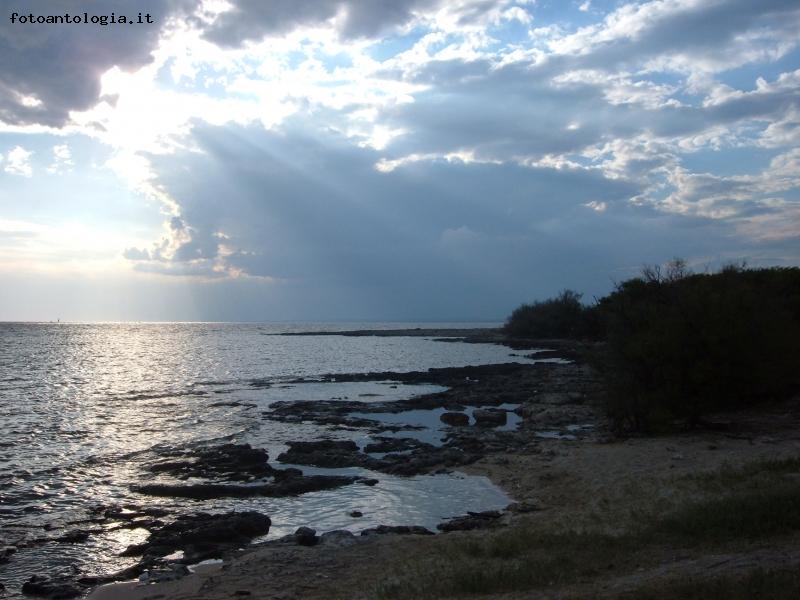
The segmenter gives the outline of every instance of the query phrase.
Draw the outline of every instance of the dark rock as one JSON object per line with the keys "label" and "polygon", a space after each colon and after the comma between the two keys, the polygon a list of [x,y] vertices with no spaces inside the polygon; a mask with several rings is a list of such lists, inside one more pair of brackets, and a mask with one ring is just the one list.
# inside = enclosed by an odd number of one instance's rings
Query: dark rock
{"label": "dark rock", "polygon": [[447,425],[452,426],[460,427],[469,425],[469,416],[464,413],[460,412],[446,412],[440,415],[440,420]]}
{"label": "dark rock", "polygon": [[549,350],[540,350],[530,354],[524,355],[526,358],[535,360],[550,359],[564,358],[565,352],[561,351]]}
{"label": "dark rock", "polygon": [[362,484],[371,487],[376,485],[380,481],[377,479],[363,479],[359,482]]}
{"label": "dark rock", "polygon": [[309,476],[295,475],[299,472],[295,469],[287,470],[291,472],[289,477],[277,478],[275,483],[256,485],[210,484],[190,484],[186,485],[160,484],[151,484],[132,486],[132,491],[146,495],[166,497],[180,497],[196,499],[208,499],[224,497],[249,497],[256,496],[277,497],[292,496],[315,491],[325,490],[352,484],[361,478],[350,476],[333,476],[315,475]]}
{"label": "dark rock", "polygon": [[92,531],[86,530],[74,530],[64,534],[61,536],[55,539],[55,541],[65,543],[83,543],[90,537],[91,533],[101,532],[103,530],[96,530]]}
{"label": "dark rock", "polygon": [[509,505],[506,510],[510,512],[521,513],[527,513],[540,511],[545,509],[539,502],[535,501],[524,501],[522,502],[516,502]]}
{"label": "dark rock", "polygon": [[320,537],[320,543],[325,545],[340,546],[348,546],[356,543],[357,539],[352,532],[345,530],[334,530],[323,534]]}
{"label": "dark rock", "polygon": [[412,450],[429,449],[435,448],[433,446],[412,438],[402,438],[379,436],[372,438],[376,441],[365,446],[364,452],[369,453],[381,453],[400,452]]}
{"label": "dark rock", "polygon": [[391,534],[408,535],[434,535],[433,532],[424,527],[418,526],[391,526],[382,525],[372,528],[362,530],[360,536],[381,535]]}
{"label": "dark rock", "polygon": [[299,464],[327,468],[339,468],[357,466],[366,458],[359,453],[358,446],[352,441],[323,440],[310,442],[301,441],[288,443],[289,449],[278,456],[277,460],[284,463]]}
{"label": "dark rock", "polygon": [[186,565],[177,563],[173,563],[163,567],[151,567],[145,571],[144,575],[146,583],[160,583],[180,579],[191,573]]}
{"label": "dark rock", "polygon": [[82,595],[85,591],[84,587],[79,586],[70,578],[66,576],[62,576],[52,577],[40,575],[35,575],[23,584],[22,589],[23,594],[41,597],[54,600],[63,600],[77,597]]}
{"label": "dark rock", "polygon": [[497,409],[476,409],[473,413],[476,425],[486,427],[493,427],[505,425],[507,421],[507,414],[505,410]]}
{"label": "dark rock", "polygon": [[444,532],[490,528],[496,527],[500,525],[499,519],[502,517],[502,513],[498,511],[486,511],[482,512],[468,512],[467,515],[454,518],[437,525],[437,529]]}
{"label": "dark rock", "polygon": [[128,556],[142,554],[147,558],[162,557],[178,550],[184,551],[186,561],[194,561],[220,557],[223,552],[235,549],[250,542],[253,538],[267,534],[271,524],[270,517],[257,512],[249,511],[214,515],[203,513],[181,516],[173,522],[152,533],[144,544],[129,547],[124,554]]}
{"label": "dark rock", "polygon": [[319,541],[315,530],[308,527],[300,527],[294,532],[294,537],[297,544],[305,546],[315,546]]}
{"label": "dark rock", "polygon": [[[451,448],[438,448],[430,444],[407,438],[400,438],[396,441],[390,441],[390,438],[378,438],[381,446],[371,446],[371,451],[377,447],[386,448],[401,448],[405,451],[411,450],[411,453],[397,454],[390,453],[381,458],[376,458],[360,452],[355,442],[345,441],[296,442],[289,442],[290,449],[278,457],[278,461],[329,468],[335,468],[359,466],[363,468],[394,475],[409,476],[432,471],[441,466],[455,466],[474,461],[476,457],[466,455],[458,450]],[[371,482],[364,481],[368,486]]]}
{"label": "dark rock", "polygon": [[189,450],[178,450],[164,453],[163,456],[180,459],[158,462],[149,466],[148,470],[154,473],[166,473],[179,478],[198,477],[204,478],[225,479],[236,481],[249,481],[256,478],[264,478],[274,474],[274,469],[268,465],[268,455],[265,450],[252,448],[249,444],[226,444],[222,445]]}
{"label": "dark rock", "polygon": [[329,451],[337,452],[342,451],[358,451],[358,445],[354,442],[350,440],[320,440],[318,441],[299,441],[287,443],[291,451],[302,453],[322,452]]}
{"label": "dark rock", "polygon": [[363,517],[363,513],[360,511],[351,511],[349,514],[350,517],[357,518]]}

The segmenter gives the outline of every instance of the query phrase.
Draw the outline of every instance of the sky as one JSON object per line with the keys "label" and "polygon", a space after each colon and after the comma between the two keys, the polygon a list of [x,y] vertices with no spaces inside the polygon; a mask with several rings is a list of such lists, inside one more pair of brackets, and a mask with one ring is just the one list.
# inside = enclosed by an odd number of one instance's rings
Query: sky
{"label": "sky", "polygon": [[[795,0],[654,0],[638,2],[589,0],[62,0],[4,0],[0,17],[0,320],[424,321],[501,320],[517,305],[575,288],[590,302],[649,265],[681,257],[697,272],[743,261],[752,267],[800,265],[800,4]],[[12,15],[136,16],[149,15],[153,23],[22,23]]]}

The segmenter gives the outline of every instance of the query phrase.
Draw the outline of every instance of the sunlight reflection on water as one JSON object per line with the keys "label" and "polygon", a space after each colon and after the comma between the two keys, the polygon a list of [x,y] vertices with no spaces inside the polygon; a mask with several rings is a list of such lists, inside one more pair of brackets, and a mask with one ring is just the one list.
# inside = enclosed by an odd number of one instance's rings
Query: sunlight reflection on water
{"label": "sunlight reflection on water", "polygon": [[[288,441],[332,437],[363,440],[364,432],[332,432],[311,424],[283,424],[264,420],[261,414],[275,401],[344,398],[366,402],[394,400],[443,389],[437,386],[407,386],[390,382],[285,384],[289,378],[316,377],[326,373],[423,370],[427,368],[509,362],[508,348],[486,344],[442,343],[422,338],[341,337],[335,336],[289,337],[269,335],[287,326],[224,324],[144,324],[62,325],[0,324],[0,544],[64,533],[66,521],[82,519],[91,505],[129,503],[163,506],[178,512],[244,509],[264,511],[275,521],[269,537],[287,532],[300,525],[311,525],[322,531],[338,528],[357,530],[380,524],[435,525],[445,517],[507,505],[509,499],[486,479],[456,475],[403,478],[372,474],[381,481],[373,487],[357,485],[285,499],[223,499],[200,502],[139,496],[128,489],[143,480],[142,462],[157,456],[159,447],[179,447],[203,441],[231,441],[266,448],[273,460]],[[48,543],[19,552],[8,564],[0,565],[0,579],[9,587],[48,567],[74,565],[93,573],[117,570],[132,561],[114,556],[126,545],[140,541],[144,530],[122,530],[94,535],[83,544]],[[348,515],[353,510],[361,510],[365,516],[355,520]],[[266,388],[250,385],[267,380]],[[301,467],[305,472],[331,472]],[[439,436],[438,425],[430,430]]]}

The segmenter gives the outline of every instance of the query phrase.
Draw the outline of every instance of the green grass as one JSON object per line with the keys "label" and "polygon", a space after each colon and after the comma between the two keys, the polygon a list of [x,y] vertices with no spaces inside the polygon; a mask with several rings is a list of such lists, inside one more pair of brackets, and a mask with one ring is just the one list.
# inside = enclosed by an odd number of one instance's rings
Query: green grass
{"label": "green grass", "polygon": [[[727,469],[697,477],[698,487],[729,490],[678,507],[659,517],[631,527],[620,535],[589,531],[549,531],[542,522],[478,536],[465,536],[442,544],[442,549],[433,556],[420,557],[405,563],[394,578],[390,577],[377,586],[374,595],[385,599],[467,597],[487,594],[530,590],[589,581],[608,575],[628,573],[639,567],[655,566],[676,552],[688,550],[696,554],[708,549],[731,549],[800,531],[800,480],[785,477],[800,470],[800,459],[760,462],[735,469]],[[673,583],[673,595],[647,596],[662,593],[660,589],[640,591],[634,598],[740,598],[800,597],[796,595],[770,595],[771,588],[796,590],[800,585],[800,575],[793,572],[769,573],[762,572],[749,574],[741,585],[728,580]],[[725,595],[729,590],[766,590],[754,595]]]}
{"label": "green grass", "polygon": [[794,600],[800,597],[800,570],[793,569],[777,570],[757,569],[743,575],[719,577],[706,580],[679,580],[668,582],[661,582],[657,585],[649,586],[621,596],[626,600],[671,600],[678,597],[684,600],[751,600],[755,599],[772,600]]}
{"label": "green grass", "polygon": [[726,491],[739,488],[762,488],[766,485],[772,485],[777,481],[784,480],[788,476],[800,474],[800,458],[787,458],[785,459],[755,461],[742,466],[727,466],[713,473],[696,474],[685,476],[685,480],[698,485],[702,489],[709,491]]}
{"label": "green grass", "polygon": [[751,491],[693,503],[677,510],[660,521],[652,529],[653,533],[669,536],[684,544],[717,544],[738,540],[756,540],[793,531],[800,531],[800,483],[785,483],[769,489]]}

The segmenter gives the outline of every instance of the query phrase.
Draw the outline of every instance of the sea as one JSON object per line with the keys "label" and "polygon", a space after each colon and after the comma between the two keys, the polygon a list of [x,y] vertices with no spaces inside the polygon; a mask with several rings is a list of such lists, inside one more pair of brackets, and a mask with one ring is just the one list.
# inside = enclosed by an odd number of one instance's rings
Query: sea
{"label": "sea", "polygon": [[[33,575],[69,570],[94,575],[116,572],[137,560],[118,556],[127,547],[148,537],[144,529],[118,529],[96,534],[81,542],[61,542],[56,539],[98,505],[157,505],[174,514],[255,510],[269,515],[273,524],[266,541],[308,525],[321,532],[338,529],[359,530],[380,525],[421,525],[432,529],[444,519],[471,511],[504,508],[512,499],[485,478],[460,473],[399,477],[357,469],[324,469],[300,467],[305,473],[366,475],[380,480],[376,486],[353,485],[294,497],[197,500],[147,497],[130,490],[149,478],[142,466],[165,448],[183,448],[199,443],[245,443],[268,450],[271,463],[290,441],[326,438],[367,441],[366,432],[333,430],[311,423],[279,423],[265,417],[273,402],[342,398],[367,401],[407,398],[444,389],[433,385],[404,385],[391,381],[350,383],[320,380],[323,374],[420,371],[430,368],[528,361],[500,345],[441,341],[422,337],[353,337],[334,335],[281,336],[295,331],[332,332],[357,329],[386,329],[488,327],[498,324],[431,323],[259,324],[207,323],[0,323],[0,546],[15,545],[20,549],[0,566],[0,581],[6,586],[6,597],[16,597],[23,582]],[[436,418],[409,414],[408,420],[419,419],[424,439],[435,442],[445,436]],[[364,514],[356,520],[349,514],[355,510]]]}

